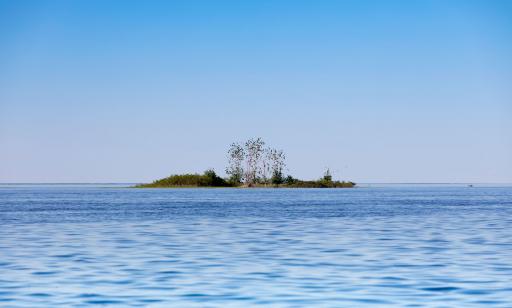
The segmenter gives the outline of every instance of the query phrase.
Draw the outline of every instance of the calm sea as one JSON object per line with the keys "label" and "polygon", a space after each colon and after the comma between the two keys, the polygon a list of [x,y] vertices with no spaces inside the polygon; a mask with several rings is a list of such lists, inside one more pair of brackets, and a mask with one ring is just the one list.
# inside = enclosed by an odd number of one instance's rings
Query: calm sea
{"label": "calm sea", "polygon": [[119,305],[124,306],[185,307],[275,306],[294,307],[358,307],[363,306],[512,307],[512,187],[450,185],[384,186],[374,185],[353,189],[135,189],[112,185],[0,185],[0,306],[10,307]]}

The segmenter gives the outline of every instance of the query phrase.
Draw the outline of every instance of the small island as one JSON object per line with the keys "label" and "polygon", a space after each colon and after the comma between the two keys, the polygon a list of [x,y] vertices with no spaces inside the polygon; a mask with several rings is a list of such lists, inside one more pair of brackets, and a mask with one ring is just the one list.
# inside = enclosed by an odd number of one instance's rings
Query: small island
{"label": "small island", "polygon": [[223,178],[217,175],[213,169],[206,170],[203,174],[179,174],[160,179],[148,184],[141,184],[134,186],[137,188],[175,188],[198,187],[264,187],[287,188],[353,188],[356,184],[350,181],[334,181],[328,168],[320,179],[308,181],[297,179],[290,175],[284,176],[285,162],[285,156],[283,151],[265,147],[265,142],[260,138],[255,139],[250,139],[243,144],[235,143],[231,144],[228,153],[229,163],[226,169],[227,178]]}

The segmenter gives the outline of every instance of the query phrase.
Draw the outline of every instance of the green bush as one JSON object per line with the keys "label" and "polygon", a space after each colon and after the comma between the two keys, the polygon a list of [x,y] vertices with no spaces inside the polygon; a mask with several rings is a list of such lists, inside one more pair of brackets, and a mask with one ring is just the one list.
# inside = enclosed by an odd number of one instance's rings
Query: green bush
{"label": "green bush", "polygon": [[232,186],[216,174],[214,170],[210,169],[205,171],[203,175],[197,174],[192,174],[172,175],[168,177],[161,179],[157,180],[150,184],[144,184],[136,186],[138,187],[225,187]]}
{"label": "green bush", "polygon": [[287,185],[292,185],[298,182],[299,180],[295,178],[294,178],[290,175],[288,175],[284,180],[284,184]]}
{"label": "green bush", "polygon": [[278,171],[274,171],[271,178],[271,183],[275,185],[283,184],[285,179],[284,180],[282,172]]}

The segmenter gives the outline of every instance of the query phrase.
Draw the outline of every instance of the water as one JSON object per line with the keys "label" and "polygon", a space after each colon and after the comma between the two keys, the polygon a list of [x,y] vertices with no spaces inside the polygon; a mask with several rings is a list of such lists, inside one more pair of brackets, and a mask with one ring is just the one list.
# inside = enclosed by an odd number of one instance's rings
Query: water
{"label": "water", "polygon": [[457,307],[483,306],[512,307],[512,187],[416,186],[389,186],[352,189],[252,189],[132,189],[115,186],[81,185],[1,185],[0,193],[0,306],[14,307],[115,305],[124,306],[187,307],[271,306],[300,307],[420,306]]}

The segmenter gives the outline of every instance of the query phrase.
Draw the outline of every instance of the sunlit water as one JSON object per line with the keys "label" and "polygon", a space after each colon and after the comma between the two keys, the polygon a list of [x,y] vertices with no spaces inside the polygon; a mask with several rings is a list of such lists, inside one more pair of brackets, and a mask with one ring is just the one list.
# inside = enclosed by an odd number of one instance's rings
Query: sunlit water
{"label": "sunlit water", "polygon": [[265,305],[270,306],[319,307],[399,306],[420,306],[455,307],[486,306],[512,307],[512,187],[408,186],[366,187],[350,189],[132,189],[113,186],[1,185],[0,193],[0,306],[79,306],[100,305],[182,307],[220,307]]}

